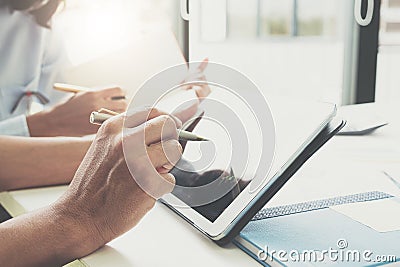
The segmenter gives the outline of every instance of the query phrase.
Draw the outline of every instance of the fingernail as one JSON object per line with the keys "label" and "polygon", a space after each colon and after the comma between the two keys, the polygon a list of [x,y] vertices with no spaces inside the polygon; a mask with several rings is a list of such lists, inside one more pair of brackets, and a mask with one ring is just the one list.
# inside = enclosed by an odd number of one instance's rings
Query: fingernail
{"label": "fingernail", "polygon": [[169,164],[166,164],[162,166],[164,168],[168,170],[170,170],[174,167],[173,166]]}

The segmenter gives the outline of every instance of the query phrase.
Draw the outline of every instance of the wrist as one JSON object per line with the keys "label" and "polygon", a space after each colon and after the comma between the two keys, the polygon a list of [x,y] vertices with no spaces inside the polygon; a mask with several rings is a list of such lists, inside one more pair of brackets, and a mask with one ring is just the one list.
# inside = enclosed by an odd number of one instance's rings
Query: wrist
{"label": "wrist", "polygon": [[55,136],[57,135],[55,125],[52,118],[51,113],[50,111],[43,111],[26,117],[26,119],[31,138],[32,137],[48,137]]}
{"label": "wrist", "polygon": [[82,212],[69,203],[63,201],[59,201],[50,206],[51,213],[55,219],[56,231],[62,235],[65,242],[60,242],[58,247],[56,249],[58,257],[62,258],[66,261],[71,261],[85,256],[96,250],[103,245],[101,238],[99,238],[88,214]]}

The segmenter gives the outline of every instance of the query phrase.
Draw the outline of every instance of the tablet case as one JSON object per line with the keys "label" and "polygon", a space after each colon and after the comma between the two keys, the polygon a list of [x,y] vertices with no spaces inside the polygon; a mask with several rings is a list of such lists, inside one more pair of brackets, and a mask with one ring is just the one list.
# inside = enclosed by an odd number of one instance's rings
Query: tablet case
{"label": "tablet case", "polygon": [[[398,246],[400,238],[400,231],[395,231],[381,233],[329,208],[336,205],[358,202],[373,201],[386,198],[395,198],[391,195],[381,192],[374,191],[359,194],[277,207],[261,210],[246,226],[236,239],[232,242],[264,266],[376,266],[389,264],[400,260],[400,246]],[[378,262],[376,256],[386,256],[386,262]],[[321,255],[323,250],[332,250],[334,254]],[[288,255],[277,256],[276,251],[285,251]],[[365,251],[371,251],[371,256],[369,252],[364,256]]]}

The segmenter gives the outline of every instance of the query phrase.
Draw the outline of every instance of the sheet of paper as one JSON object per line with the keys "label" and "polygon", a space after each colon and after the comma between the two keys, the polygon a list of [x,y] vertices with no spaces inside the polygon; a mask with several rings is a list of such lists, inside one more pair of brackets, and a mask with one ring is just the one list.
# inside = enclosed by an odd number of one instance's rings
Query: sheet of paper
{"label": "sheet of paper", "polygon": [[354,135],[358,135],[369,134],[374,130],[385,125],[389,122],[380,116],[381,113],[378,108],[374,103],[369,103],[367,104],[362,104],[345,106],[338,108],[338,116],[343,118],[347,120],[347,124],[340,132],[340,134]]}
{"label": "sheet of paper", "polygon": [[331,209],[367,226],[379,232],[400,231],[400,202],[393,198],[389,198],[387,199],[347,204],[335,206],[330,207]]}

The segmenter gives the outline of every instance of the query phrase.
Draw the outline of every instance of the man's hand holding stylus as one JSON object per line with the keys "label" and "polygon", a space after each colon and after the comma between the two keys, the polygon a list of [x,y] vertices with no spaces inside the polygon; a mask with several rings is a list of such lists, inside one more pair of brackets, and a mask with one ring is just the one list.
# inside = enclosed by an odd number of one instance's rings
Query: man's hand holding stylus
{"label": "man's hand holding stylus", "polygon": [[[112,118],[101,126],[92,144],[77,171],[66,193],[53,204],[45,208],[10,220],[0,225],[0,243],[8,245],[0,247],[0,262],[5,266],[59,266],[75,259],[80,258],[92,252],[135,226],[150,209],[154,206],[156,199],[173,190],[175,183],[174,176],[168,172],[180,158],[182,149],[177,139],[177,128],[181,127],[181,121],[173,115],[169,115],[155,109],[140,109],[129,115],[122,114]],[[140,187],[137,182],[140,178]]]}
{"label": "man's hand holding stylus", "polygon": [[[162,167],[172,168],[180,158],[182,149],[177,139],[177,130],[181,125],[180,119],[157,110],[143,109],[130,116],[122,116],[114,117],[102,125],[93,143],[75,175],[67,192],[55,205],[57,209],[64,210],[67,215],[72,214],[71,220],[84,226],[90,235],[91,241],[84,254],[89,253],[135,226],[140,220],[154,205],[157,198],[172,191],[175,183],[174,175],[164,172],[157,171]],[[137,183],[137,179],[145,183],[145,188],[141,188]],[[149,195],[146,190],[150,190],[153,194]],[[127,150],[124,155],[123,147]]]}

